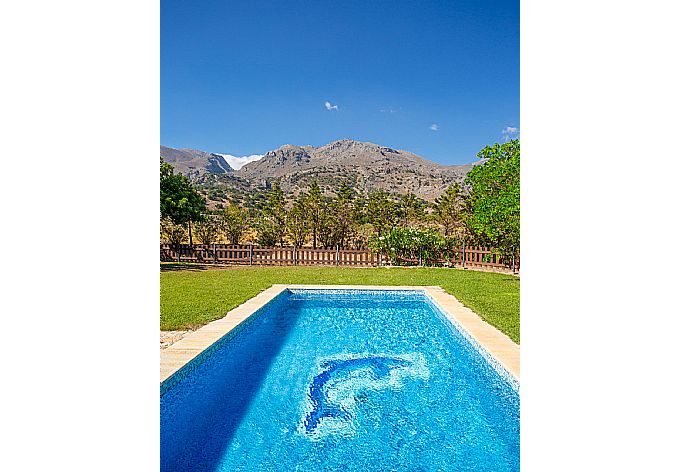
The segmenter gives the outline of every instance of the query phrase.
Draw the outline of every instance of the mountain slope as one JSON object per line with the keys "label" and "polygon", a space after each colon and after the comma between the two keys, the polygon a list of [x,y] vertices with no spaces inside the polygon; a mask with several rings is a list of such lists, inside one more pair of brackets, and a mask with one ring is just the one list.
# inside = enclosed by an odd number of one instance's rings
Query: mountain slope
{"label": "mountain slope", "polygon": [[281,185],[284,190],[294,193],[306,188],[311,180],[315,179],[326,189],[327,193],[335,191],[342,179],[346,179],[358,190],[367,192],[378,189],[399,193],[411,192],[424,199],[431,200],[441,194],[445,188],[454,182],[462,181],[473,165],[453,166],[443,166],[406,151],[393,149],[375,144],[344,139],[319,147],[285,145],[278,149],[267,153],[261,160],[249,163],[236,172],[237,176],[248,180],[256,186],[264,185],[266,179],[281,179]]}
{"label": "mountain slope", "polygon": [[221,155],[209,153],[192,149],[176,149],[167,147],[160,145],[160,156],[167,162],[171,164],[176,172],[179,172],[191,177],[208,173],[217,174],[230,173],[234,170]]}
{"label": "mountain slope", "polygon": [[257,160],[250,161],[237,170],[233,170],[222,155],[189,149],[174,149],[161,146],[161,156],[178,171],[190,176],[193,182],[208,190],[211,182],[220,187],[225,186],[235,194],[238,190],[244,193],[249,189],[258,190],[267,188],[268,182],[278,180],[283,190],[290,194],[296,194],[305,191],[311,181],[315,179],[328,195],[334,193],[344,179],[360,194],[379,189],[402,194],[410,192],[426,200],[430,201],[442,194],[445,189],[454,182],[461,182],[474,164],[451,166],[440,165],[412,153],[371,143],[344,139],[320,147],[285,145],[266,154]]}

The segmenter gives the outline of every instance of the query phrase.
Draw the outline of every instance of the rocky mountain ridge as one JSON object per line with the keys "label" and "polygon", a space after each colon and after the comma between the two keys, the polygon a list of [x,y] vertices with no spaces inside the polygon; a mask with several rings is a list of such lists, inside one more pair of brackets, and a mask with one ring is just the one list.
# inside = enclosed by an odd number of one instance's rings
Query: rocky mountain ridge
{"label": "rocky mountain ridge", "polygon": [[165,161],[172,165],[176,172],[180,172],[190,177],[200,176],[206,173],[216,174],[231,173],[233,169],[222,156],[215,154],[192,149],[176,149],[167,147],[160,145],[160,155]]}
{"label": "rocky mountain ridge", "polygon": [[372,143],[343,139],[319,147],[287,145],[266,153],[261,159],[246,164],[234,171],[221,155],[188,149],[178,150],[161,146],[161,156],[178,171],[190,176],[193,181],[209,181],[208,174],[223,175],[227,177],[215,181],[231,182],[244,188],[265,189],[271,181],[279,180],[282,189],[290,195],[305,191],[311,180],[317,180],[327,194],[332,194],[344,179],[360,194],[379,189],[402,194],[410,192],[425,200],[432,201],[454,182],[461,182],[475,164],[452,166],[441,165],[404,150],[398,150]]}

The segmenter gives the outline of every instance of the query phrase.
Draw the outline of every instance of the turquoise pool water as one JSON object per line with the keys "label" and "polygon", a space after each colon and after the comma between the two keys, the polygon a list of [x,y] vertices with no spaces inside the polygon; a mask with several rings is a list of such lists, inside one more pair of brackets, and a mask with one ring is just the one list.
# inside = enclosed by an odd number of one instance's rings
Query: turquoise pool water
{"label": "turquoise pool water", "polygon": [[192,363],[161,385],[161,471],[512,471],[519,470],[519,396],[516,381],[458,330],[422,291],[328,290],[291,290],[281,294]]}

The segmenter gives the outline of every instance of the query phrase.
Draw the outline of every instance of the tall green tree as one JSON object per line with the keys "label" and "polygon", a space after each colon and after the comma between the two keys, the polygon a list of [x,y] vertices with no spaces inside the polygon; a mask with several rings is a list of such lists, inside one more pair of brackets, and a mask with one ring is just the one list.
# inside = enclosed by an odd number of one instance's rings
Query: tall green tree
{"label": "tall green tree", "polygon": [[223,210],[220,214],[220,229],[230,244],[238,245],[242,237],[247,231],[249,218],[246,210],[230,202]]}
{"label": "tall green tree", "polygon": [[183,225],[187,225],[189,233],[189,244],[193,244],[192,235],[192,222],[197,222],[202,220],[206,208],[204,197],[197,192],[192,186],[188,178],[180,173],[175,173],[172,166],[164,161],[161,156],[160,163],[160,215],[161,219],[170,219],[174,224]]}
{"label": "tall green tree", "polygon": [[344,180],[336,193],[335,199],[331,202],[334,207],[335,220],[334,223],[334,242],[344,249],[348,241],[354,233],[357,219],[355,201],[355,193],[353,188]]}
{"label": "tall green tree", "polygon": [[301,247],[304,243],[310,229],[310,226],[308,216],[309,213],[306,195],[300,194],[295,200],[291,208],[287,213],[286,228],[287,235],[289,236],[292,241],[294,246]]}
{"label": "tall green tree", "polygon": [[466,176],[466,183],[469,187],[469,193],[465,199],[468,214],[467,219],[467,227],[477,244],[495,248],[505,255],[509,255],[519,250],[520,238],[520,143],[518,139],[505,143],[485,147],[476,155],[481,159],[486,159],[486,163],[474,167]]}
{"label": "tall green tree", "polygon": [[324,198],[322,203],[317,230],[317,241],[322,248],[331,248],[336,245],[341,227],[338,212],[338,205],[336,200],[331,198]]}
{"label": "tall green tree", "polygon": [[399,210],[395,202],[388,193],[381,190],[377,190],[369,194],[365,205],[364,212],[367,222],[373,225],[376,231],[379,237],[391,228],[398,223],[399,217]]}
{"label": "tall green tree", "polygon": [[194,233],[198,240],[200,240],[202,244],[209,245],[216,242],[220,233],[219,225],[214,215],[205,215],[201,220],[194,223],[193,226]]}
{"label": "tall green tree", "polygon": [[319,231],[319,226],[321,222],[321,215],[323,208],[323,194],[316,180],[312,180],[309,185],[306,202],[307,203],[308,217],[312,234],[313,244],[313,248],[317,248],[317,234]]}
{"label": "tall green tree", "polygon": [[439,197],[435,199],[433,210],[434,219],[442,226],[444,236],[448,237],[453,236],[457,236],[461,233],[465,223],[466,218],[462,191],[462,187],[459,183],[455,183],[446,189],[445,193]]}
{"label": "tall green tree", "polygon": [[416,226],[423,220],[424,214],[424,202],[412,193],[408,193],[401,196],[398,205],[400,216],[400,222],[403,227],[410,228]]}
{"label": "tall green tree", "polygon": [[278,245],[282,247],[286,229],[285,225],[286,221],[286,202],[285,195],[278,182],[272,182],[271,187],[268,191],[266,200],[261,209],[256,227],[260,244],[269,246]]}

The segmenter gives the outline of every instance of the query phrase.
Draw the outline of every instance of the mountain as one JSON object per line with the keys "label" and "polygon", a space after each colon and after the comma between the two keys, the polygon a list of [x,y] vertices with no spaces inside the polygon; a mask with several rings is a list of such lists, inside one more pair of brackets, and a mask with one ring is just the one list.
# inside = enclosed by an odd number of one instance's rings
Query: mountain
{"label": "mountain", "polygon": [[344,139],[319,147],[285,145],[274,151],[268,152],[261,160],[247,164],[234,174],[238,177],[243,178],[257,186],[261,186],[267,178],[280,179],[282,188],[288,192],[296,193],[307,188],[310,181],[316,179],[325,189],[326,193],[334,192],[344,178],[356,189],[366,192],[379,189],[395,193],[404,193],[411,192],[424,199],[431,200],[438,196],[452,183],[462,181],[473,165],[451,166],[444,166],[425,159],[412,153],[371,143]]}
{"label": "mountain", "polygon": [[230,173],[234,170],[238,170],[247,163],[260,160],[264,155],[237,156],[226,154],[212,153],[191,149],[176,149],[160,145],[160,155],[164,160],[172,165],[176,172],[180,172],[191,177],[201,175],[207,173],[215,174]]}
{"label": "mountain", "polygon": [[161,156],[178,171],[190,176],[193,182],[216,195],[220,194],[218,188],[224,186],[233,193],[234,200],[249,189],[258,190],[265,189],[270,181],[279,180],[284,191],[289,194],[297,194],[306,189],[312,180],[316,179],[326,194],[333,194],[343,180],[348,181],[358,193],[366,193],[378,189],[401,194],[410,192],[427,201],[432,201],[454,182],[461,182],[474,164],[451,166],[441,165],[404,150],[398,150],[372,143],[343,139],[319,147],[286,145],[260,156],[248,156],[255,159],[242,158],[248,163],[239,161],[232,164],[242,163],[241,167],[228,164],[223,155],[187,149],[178,150],[161,146]]}
{"label": "mountain", "polygon": [[175,171],[182,173],[190,177],[199,176],[207,173],[216,174],[220,174],[232,172],[232,168],[221,155],[209,153],[192,149],[178,149],[170,148],[160,145],[160,155],[165,161],[172,165]]}

